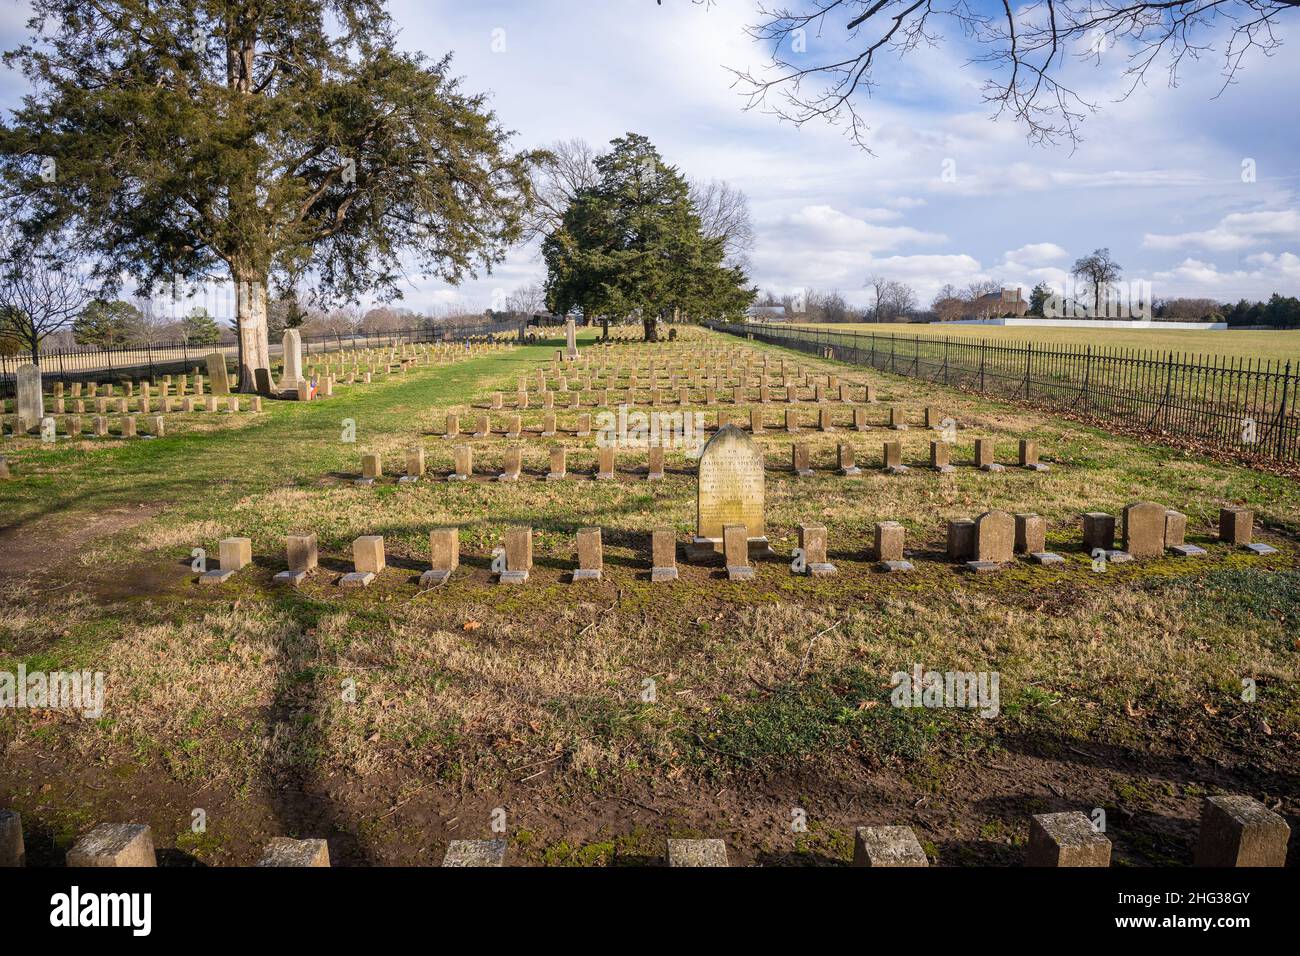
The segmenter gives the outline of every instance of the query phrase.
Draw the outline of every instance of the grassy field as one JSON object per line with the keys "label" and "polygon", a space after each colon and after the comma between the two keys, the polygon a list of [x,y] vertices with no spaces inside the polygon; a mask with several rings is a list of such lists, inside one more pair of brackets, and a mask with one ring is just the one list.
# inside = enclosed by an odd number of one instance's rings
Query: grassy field
{"label": "grassy field", "polygon": [[[549,865],[658,863],[664,836],[723,836],[738,863],[843,864],[851,855],[851,826],[888,823],[913,826],[935,864],[1019,863],[1030,812],[1107,807],[1117,863],[1188,863],[1202,794],[1246,791],[1295,818],[1299,728],[1300,484],[925,384],[756,346],[850,381],[877,383],[882,405],[896,404],[912,423],[933,403],[960,422],[955,475],[880,473],[881,441],[901,438],[907,462],[926,459],[929,432],[804,432],[818,476],[799,480],[788,471],[791,436],[772,430],[757,439],[766,451],[769,532],[782,559],[760,563],[754,583],[728,583],[719,568],[684,564],[678,585],[649,584],[648,530],[669,524],[685,542],[695,525],[693,460],[670,452],[666,480],[646,482],[643,453],[620,452],[619,481],[592,482],[595,444],[572,436],[576,412],[558,411],[559,439],[524,438],[524,475],[516,485],[491,481],[509,441],[472,438],[478,480],[448,484],[452,450],[440,434],[449,409],[468,427],[493,390],[507,392],[554,354],[555,341],[343,389],[328,402],[268,404],[267,412],[152,441],[4,442],[16,479],[0,484],[0,670],[98,669],[108,674],[108,708],[98,720],[50,710],[0,713],[0,804],[23,812],[32,863],[54,862],[71,839],[103,819],[149,821],[168,862],[250,863],[272,835],[329,836],[337,863],[436,864],[448,839],[489,837],[494,810],[504,809],[513,861]],[[1189,538],[1211,552],[1196,563],[1168,558],[1096,571],[1078,546],[1078,513],[1156,499],[1189,514]],[[942,559],[946,520],[995,507],[1049,518],[1048,545],[1068,558],[1058,569],[1017,565],[990,577],[967,575]],[[914,665],[1001,673],[1001,715],[890,707],[889,675]],[[217,590],[196,585],[189,555],[233,534],[253,538],[254,566]],[[1219,506],[1246,502],[1278,555],[1261,559],[1212,543]],[[532,525],[536,566],[526,587],[494,585],[488,564],[507,527]],[[366,591],[342,592],[334,583],[360,534],[384,534],[390,567]],[[1004,462],[1025,436],[1037,438],[1050,471],[988,474],[968,466],[975,437],[992,437]],[[799,523],[826,524],[835,578],[795,577],[786,563]],[[420,591],[430,527],[460,526],[462,568],[444,588]],[[270,583],[284,564],[282,535],[318,533],[322,570],[295,592]],[[868,557],[874,521],[903,522],[915,572],[880,575]],[[603,527],[606,577],[599,584],[569,584],[577,527]],[[407,448],[423,445],[433,479],[401,486],[393,479]],[[390,477],[372,488],[352,484],[363,452],[382,452]],[[740,340],[687,332],[681,342],[651,348],[665,358]],[[852,442],[864,475],[846,479],[833,472],[836,441]],[[544,482],[549,446],[568,444],[570,481]],[[808,831],[790,831],[792,808],[807,811]],[[195,807],[207,813],[206,833],[189,827]],[[344,419],[356,421],[357,443],[342,442]],[[524,428],[538,429],[544,412],[530,408]],[[1242,680],[1254,680],[1259,695],[1243,701]]]}
{"label": "grassy field", "polygon": [[1289,360],[1300,366],[1300,330],[1253,331],[1245,330],[1204,331],[1152,329],[1148,330],[999,327],[944,324],[919,325],[890,323],[838,323],[834,324],[794,323],[802,327],[836,331],[934,337],[944,337],[1039,345],[1085,346],[1158,351],[1208,357],[1217,356],[1256,360]]}

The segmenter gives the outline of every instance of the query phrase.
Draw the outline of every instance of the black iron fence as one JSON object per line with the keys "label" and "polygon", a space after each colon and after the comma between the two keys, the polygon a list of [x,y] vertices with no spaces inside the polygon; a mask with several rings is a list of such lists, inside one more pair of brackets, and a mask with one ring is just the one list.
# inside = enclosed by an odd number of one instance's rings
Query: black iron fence
{"label": "black iron fence", "polygon": [[885,333],[865,333],[779,326],[769,324],[709,323],[717,330],[901,375],[920,377],[929,381],[1119,425],[1125,430],[1189,441],[1251,461],[1300,463],[1300,417],[1296,410],[1300,371],[1288,360],[1182,356],[1176,353],[1087,346],[1069,346]]}
{"label": "black iron fence", "polygon": [[[39,358],[43,382],[64,381],[110,381],[123,378],[151,378],[156,375],[187,371],[202,364],[208,354],[219,351],[230,360],[237,360],[238,348],[234,343],[201,345],[178,341],[125,346],[117,348],[79,348],[42,351]],[[445,324],[389,331],[349,331],[301,336],[304,356],[344,350],[421,343],[457,343],[493,335],[517,334],[519,322],[508,323]],[[32,361],[29,353],[21,352],[14,355],[0,355],[0,396],[12,396],[17,368]],[[281,356],[284,347],[275,341],[270,348],[271,356]]]}

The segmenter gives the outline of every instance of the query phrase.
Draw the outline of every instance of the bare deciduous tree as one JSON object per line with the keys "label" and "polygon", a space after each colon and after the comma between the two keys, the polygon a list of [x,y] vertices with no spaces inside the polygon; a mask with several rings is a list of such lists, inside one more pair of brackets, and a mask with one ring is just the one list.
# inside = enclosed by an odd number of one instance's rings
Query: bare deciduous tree
{"label": "bare deciduous tree", "polygon": [[35,243],[27,242],[14,227],[5,227],[0,232],[0,332],[17,340],[30,355],[33,363],[40,365],[40,343],[50,335],[67,328],[91,299],[89,288],[82,274],[56,237],[47,237]]}
{"label": "bare deciduous tree", "polygon": [[690,181],[690,201],[701,220],[701,231],[706,239],[722,239],[725,253],[724,264],[729,267],[738,267],[749,271],[749,254],[754,244],[754,233],[747,195],[742,191],[723,180],[711,180],[707,182]]}
{"label": "bare deciduous tree", "polygon": [[541,284],[535,282],[515,289],[505,299],[506,311],[512,314],[531,316],[537,313],[545,311],[545,291]]}
{"label": "bare deciduous tree", "polygon": [[[1217,32],[1225,38],[1221,48],[1223,85],[1231,84],[1250,54],[1270,56],[1282,43],[1273,30],[1282,12],[1300,9],[1300,0],[1043,0],[978,7],[966,0],[792,0],[793,7],[759,6],[759,21],[749,27],[748,34],[773,52],[770,67],[764,71],[734,70],[739,87],[748,96],[747,108],[761,108],[797,125],[818,119],[845,124],[852,139],[866,150],[867,123],[859,111],[858,94],[870,93],[874,72],[887,52],[904,56],[921,45],[935,45],[947,34],[974,38],[987,51],[973,60],[988,69],[982,94],[997,115],[1007,113],[1025,126],[1028,139],[1034,143],[1078,142],[1080,122],[1098,107],[1062,80],[1067,58],[1097,63],[1106,49],[1124,50],[1126,95],[1143,82],[1152,67],[1164,68],[1174,86],[1187,60],[1197,60],[1212,51]],[[813,59],[805,52],[809,36],[844,38],[844,54]]]}
{"label": "bare deciduous tree", "polygon": [[1105,300],[1104,295],[1111,285],[1119,280],[1123,268],[1112,259],[1108,248],[1099,248],[1089,255],[1077,259],[1072,268],[1071,274],[1089,283],[1092,288],[1094,310],[1100,310]]}
{"label": "bare deciduous tree", "polygon": [[543,157],[534,170],[532,180],[534,203],[526,221],[526,239],[543,238],[561,227],[565,212],[579,191],[595,186],[599,178],[595,164],[596,150],[581,137],[555,142],[546,149]]}

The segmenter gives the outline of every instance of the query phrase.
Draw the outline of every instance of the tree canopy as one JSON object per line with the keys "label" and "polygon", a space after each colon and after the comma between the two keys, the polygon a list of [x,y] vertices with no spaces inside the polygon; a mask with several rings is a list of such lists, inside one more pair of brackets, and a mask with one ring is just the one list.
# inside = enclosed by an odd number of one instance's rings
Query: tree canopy
{"label": "tree canopy", "polygon": [[242,388],[253,388],[252,369],[267,364],[267,286],[309,274],[322,300],[397,296],[406,268],[453,282],[495,264],[521,235],[529,199],[531,154],[510,152],[509,138],[480,94],[467,93],[449,72],[450,56],[435,61],[396,50],[393,27],[382,0],[284,0],[271,4],[239,0],[191,0],[155,6],[127,0],[32,0],[31,40],[3,57],[26,76],[32,89],[0,132],[0,170],[12,186],[1,199],[30,236],[72,225],[102,289],[114,290],[125,273],[146,289],[225,273],[236,285]]}
{"label": "tree canopy", "polygon": [[756,291],[745,288],[746,276],[740,265],[726,266],[727,236],[720,234],[707,235],[700,215],[692,203],[688,182],[676,168],[665,164],[652,143],[642,135],[630,133],[611,142],[611,151],[596,158],[597,183],[578,189],[561,217],[560,226],[544,238],[543,253],[548,269],[546,292],[548,307],[557,313],[576,309],[588,316],[641,317],[647,340],[656,340],[658,320],[671,315],[695,319],[738,315],[752,301]]}

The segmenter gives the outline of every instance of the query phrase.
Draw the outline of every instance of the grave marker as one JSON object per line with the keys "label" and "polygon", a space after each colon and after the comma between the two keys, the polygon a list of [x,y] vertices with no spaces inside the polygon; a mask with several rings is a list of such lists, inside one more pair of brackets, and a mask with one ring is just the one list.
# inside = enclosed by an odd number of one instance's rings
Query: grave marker
{"label": "grave marker", "polygon": [[1123,550],[1136,559],[1157,558],[1163,556],[1165,545],[1166,507],[1152,502],[1141,502],[1128,505],[1122,512],[1122,532]]}
{"label": "grave marker", "polygon": [[822,525],[800,525],[798,531],[798,547],[802,553],[807,575],[821,577],[834,575],[837,571],[836,567],[827,560],[827,528]]}
{"label": "grave marker", "polygon": [[423,589],[444,584],[459,565],[459,540],[458,527],[431,529],[430,534],[431,568],[421,574],[420,585]]}
{"label": "grave marker", "polygon": [[505,569],[499,573],[499,584],[521,584],[527,581],[533,563],[532,550],[532,527],[521,527],[508,530],[505,536]]}
{"label": "grave marker", "polygon": [[744,524],[728,524],[723,529],[725,566],[728,579],[732,581],[749,581],[754,577],[754,569],[749,563],[749,540],[748,527]]}
{"label": "grave marker", "polygon": [[343,575],[339,586],[351,588],[361,588],[369,586],[379,572],[383,571],[386,565],[383,537],[378,535],[356,537],[353,543],[353,555],[354,571]]}
{"label": "grave marker", "polygon": [[577,533],[578,567],[573,573],[573,581],[600,580],[603,567],[603,548],[600,528],[596,527],[581,528]]}
{"label": "grave marker", "polygon": [[902,524],[892,521],[885,521],[876,523],[874,531],[874,555],[883,570],[890,572],[912,571],[912,564],[905,559],[904,545],[905,539],[905,530]]}
{"label": "grave marker", "polygon": [[298,586],[310,572],[318,567],[318,550],[316,533],[305,535],[286,535],[285,542],[288,569],[273,576],[275,582]]}
{"label": "grave marker", "polygon": [[678,577],[678,570],[676,566],[676,534],[671,528],[657,528],[652,531],[651,547],[652,557],[651,582],[658,583],[676,581]]}

